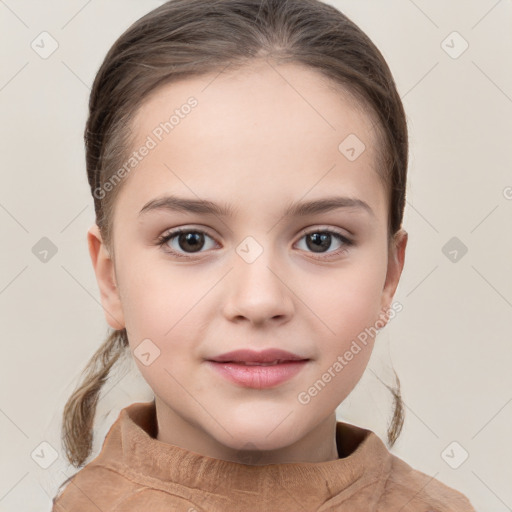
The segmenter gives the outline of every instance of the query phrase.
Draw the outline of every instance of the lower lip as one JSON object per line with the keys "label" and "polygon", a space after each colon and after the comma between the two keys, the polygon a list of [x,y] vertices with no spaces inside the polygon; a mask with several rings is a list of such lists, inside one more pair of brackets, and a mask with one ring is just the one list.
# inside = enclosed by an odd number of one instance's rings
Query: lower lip
{"label": "lower lip", "polygon": [[224,362],[206,361],[209,365],[227,379],[241,386],[257,389],[261,389],[272,388],[290,379],[301,371],[309,360],[303,360],[301,361],[291,361],[269,366],[253,365],[250,366],[242,364]]}

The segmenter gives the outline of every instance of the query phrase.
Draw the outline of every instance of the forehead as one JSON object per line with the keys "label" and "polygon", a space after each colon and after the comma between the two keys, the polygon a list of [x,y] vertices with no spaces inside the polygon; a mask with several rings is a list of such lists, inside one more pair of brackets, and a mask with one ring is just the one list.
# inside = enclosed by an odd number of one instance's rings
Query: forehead
{"label": "forehead", "polygon": [[[221,71],[176,81],[156,88],[140,105],[134,118],[135,135],[141,137],[152,132],[157,125],[166,120],[176,111],[179,117],[180,130],[174,130],[173,137],[179,136],[179,132],[186,132],[186,123],[181,122],[188,117],[197,118],[194,128],[200,136],[213,127],[218,130],[262,125],[274,135],[283,125],[287,128],[286,133],[290,142],[294,140],[299,141],[305,137],[315,140],[314,134],[334,132],[340,137],[347,128],[357,130],[361,138],[365,138],[370,150],[374,144],[376,119],[374,113],[364,107],[352,92],[315,70],[298,63],[277,64],[263,59],[257,59],[253,63],[234,69],[227,67]],[[200,108],[195,107],[183,116],[180,111],[192,97]],[[212,116],[216,119],[213,126],[203,121],[212,121]],[[229,132],[230,137],[235,137],[235,133]],[[293,121],[300,121],[299,126]]]}
{"label": "forehead", "polygon": [[225,70],[164,85],[153,92],[140,107],[132,123],[135,150],[151,139],[153,147],[130,174],[125,185],[132,201],[145,202],[166,189],[210,198],[213,192],[224,200],[254,201],[255,197],[270,204],[281,195],[283,202],[294,200],[314,191],[325,192],[337,186],[339,191],[354,195],[366,195],[365,200],[378,206],[384,199],[377,173],[378,139],[372,116],[365,111],[353,95],[314,70],[297,64],[277,64],[258,60],[251,65],[235,70]]}

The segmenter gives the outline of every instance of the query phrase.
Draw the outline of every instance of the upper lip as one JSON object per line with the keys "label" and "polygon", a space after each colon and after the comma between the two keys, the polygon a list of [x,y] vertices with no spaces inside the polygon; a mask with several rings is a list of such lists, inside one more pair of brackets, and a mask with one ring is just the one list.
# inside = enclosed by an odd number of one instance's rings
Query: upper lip
{"label": "upper lip", "polygon": [[307,360],[307,358],[279,349],[271,348],[259,352],[247,349],[235,350],[209,359],[210,361],[221,362],[246,362],[267,363],[271,363],[275,361],[288,361]]}

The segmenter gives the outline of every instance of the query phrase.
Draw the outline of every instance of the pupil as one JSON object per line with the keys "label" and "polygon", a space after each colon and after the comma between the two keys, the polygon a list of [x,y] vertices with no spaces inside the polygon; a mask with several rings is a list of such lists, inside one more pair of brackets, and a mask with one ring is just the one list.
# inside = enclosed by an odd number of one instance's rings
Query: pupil
{"label": "pupil", "polygon": [[[318,250],[323,248],[328,249],[330,245],[331,239],[331,234],[327,233],[318,234],[320,233],[315,233],[307,236],[307,242],[308,248],[316,252],[322,252]],[[309,242],[310,238],[313,242],[311,245]]]}
{"label": "pupil", "polygon": [[201,246],[204,241],[204,236],[200,233],[194,232],[190,232],[185,234],[180,234],[179,239],[179,244],[181,248],[185,250],[187,249],[186,244],[188,244],[193,252],[201,249]]}

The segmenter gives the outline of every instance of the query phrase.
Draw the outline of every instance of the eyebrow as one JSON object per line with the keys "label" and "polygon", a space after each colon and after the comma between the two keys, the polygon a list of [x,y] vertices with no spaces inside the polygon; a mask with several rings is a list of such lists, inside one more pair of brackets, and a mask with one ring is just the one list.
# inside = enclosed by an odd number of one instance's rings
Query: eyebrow
{"label": "eyebrow", "polygon": [[[225,204],[217,204],[209,200],[197,199],[189,199],[171,195],[154,199],[145,204],[139,213],[139,216],[152,211],[159,211],[163,210],[170,211],[186,212],[202,214],[210,214],[222,217],[232,217],[236,211],[231,205]],[[337,196],[332,196],[321,199],[304,202],[291,202],[284,212],[284,216],[293,216],[298,217],[327,212],[337,209],[343,208],[364,211],[375,218],[375,214],[369,205],[364,201],[357,198]]]}

